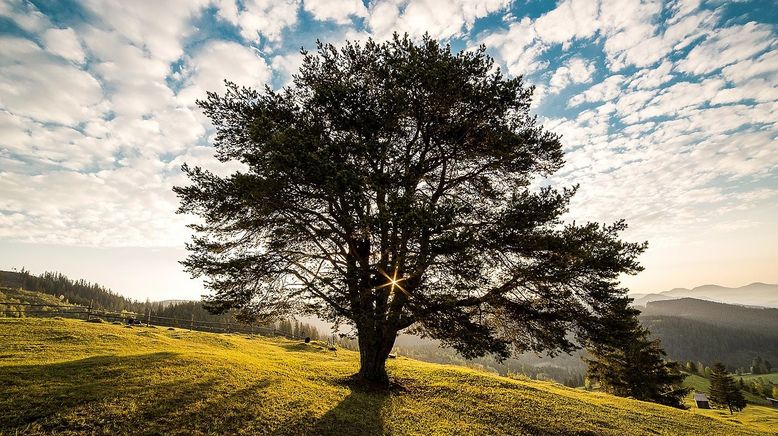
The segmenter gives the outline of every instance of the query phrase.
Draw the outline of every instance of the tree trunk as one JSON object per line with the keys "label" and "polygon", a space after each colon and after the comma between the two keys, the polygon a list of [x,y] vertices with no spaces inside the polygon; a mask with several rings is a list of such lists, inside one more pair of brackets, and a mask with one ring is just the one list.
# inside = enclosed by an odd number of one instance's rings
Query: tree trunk
{"label": "tree trunk", "polygon": [[389,379],[386,370],[386,360],[391,351],[396,338],[396,334],[386,335],[371,335],[365,338],[361,333],[359,338],[360,358],[360,369],[357,376],[359,380],[370,384],[381,385],[389,385]]}

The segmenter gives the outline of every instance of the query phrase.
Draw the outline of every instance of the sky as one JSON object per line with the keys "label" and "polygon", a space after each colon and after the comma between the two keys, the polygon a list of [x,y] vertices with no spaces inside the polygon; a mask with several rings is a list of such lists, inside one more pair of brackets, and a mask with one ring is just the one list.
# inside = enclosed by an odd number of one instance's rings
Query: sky
{"label": "sky", "polygon": [[245,86],[282,88],[301,64],[300,48],[314,49],[317,39],[338,45],[347,40],[388,39],[396,31],[417,38],[426,32],[460,51],[484,45],[506,75],[522,75],[536,87],[532,109],[547,129],[562,134],[567,164],[549,182],[561,186],[581,184],[566,220],[610,222],[623,218],[631,225],[624,239],[650,242],[641,260],[646,271],[623,281],[634,292],[654,292],[713,283],[736,287],[756,281],[778,283],[778,10],[772,1],[680,1],[584,0],[545,1],[473,0],[115,0],[0,0],[0,269],[25,268],[33,272],[55,271],[97,282],[134,299],[196,299],[203,293],[202,282],[191,280],[177,262],[185,258],[191,217],[174,214],[178,201],[170,188],[187,183],[179,168],[184,161],[228,175],[236,167],[216,162],[210,145],[213,129],[194,103],[208,91],[222,91],[224,78]]}

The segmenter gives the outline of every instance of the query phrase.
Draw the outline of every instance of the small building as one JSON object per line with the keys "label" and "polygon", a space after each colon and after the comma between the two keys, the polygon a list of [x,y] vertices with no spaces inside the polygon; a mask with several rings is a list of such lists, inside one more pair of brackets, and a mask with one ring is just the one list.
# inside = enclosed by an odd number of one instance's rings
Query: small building
{"label": "small building", "polygon": [[778,399],[771,398],[766,398],[766,399],[770,405],[774,407],[778,407]]}
{"label": "small building", "polygon": [[694,401],[697,407],[701,409],[710,409],[709,401],[704,393],[695,393],[694,396]]}

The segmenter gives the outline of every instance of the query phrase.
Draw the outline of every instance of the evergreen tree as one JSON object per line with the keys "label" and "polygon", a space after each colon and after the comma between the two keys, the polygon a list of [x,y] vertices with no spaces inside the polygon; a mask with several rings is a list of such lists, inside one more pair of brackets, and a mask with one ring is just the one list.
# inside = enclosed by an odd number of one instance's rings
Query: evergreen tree
{"label": "evergreen tree", "polygon": [[727,371],[725,366],[721,362],[716,362],[711,370],[709,398],[710,402],[721,407],[727,407],[731,414],[735,411],[740,411],[746,407],[746,403],[744,398],[733,377]]}
{"label": "evergreen tree", "polygon": [[624,303],[620,308],[612,313],[611,324],[611,338],[594,344],[588,350],[592,358],[584,359],[588,365],[588,377],[590,381],[599,384],[601,390],[617,395],[683,408],[683,398],[690,390],[681,386],[686,375],[682,374],[677,363],[664,360],[666,354],[661,347],[658,339],[651,339],[648,331],[640,325],[636,317],[637,312]]}
{"label": "evergreen tree", "polygon": [[455,52],[428,36],[416,42],[409,37],[396,36],[387,42],[346,43],[341,49],[321,43],[315,53],[306,53],[292,84],[278,91],[242,88],[228,82],[224,96],[213,93],[198,103],[213,123],[217,158],[242,164],[243,170],[224,177],[201,168],[184,166],[192,185],[174,188],[181,201],[179,212],[201,216],[184,265],[193,276],[206,276],[208,307],[217,312],[238,308],[243,319],[266,319],[310,313],[355,327],[360,348],[359,380],[387,385],[386,360],[400,331],[410,328],[449,345],[469,359],[491,354],[503,360],[515,352],[570,352],[583,342],[598,340],[602,314],[627,291],[619,285],[619,276],[642,270],[636,259],[646,245],[621,242],[624,221],[608,225],[563,222],[576,187],[533,187],[533,181],[555,173],[563,164],[563,148],[557,135],[542,128],[530,111],[532,90],[521,77],[506,78],[483,48]]}

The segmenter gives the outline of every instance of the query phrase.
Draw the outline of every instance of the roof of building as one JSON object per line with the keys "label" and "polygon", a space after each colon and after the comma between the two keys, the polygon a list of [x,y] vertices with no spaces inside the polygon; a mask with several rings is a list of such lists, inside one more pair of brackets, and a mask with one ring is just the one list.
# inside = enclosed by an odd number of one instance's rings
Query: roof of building
{"label": "roof of building", "polygon": [[703,393],[695,393],[694,396],[694,401],[705,401],[707,402],[708,400],[705,394]]}

